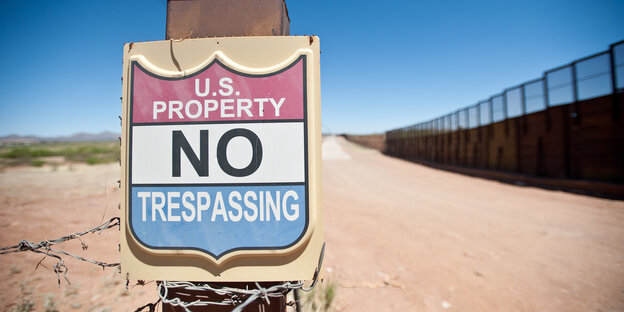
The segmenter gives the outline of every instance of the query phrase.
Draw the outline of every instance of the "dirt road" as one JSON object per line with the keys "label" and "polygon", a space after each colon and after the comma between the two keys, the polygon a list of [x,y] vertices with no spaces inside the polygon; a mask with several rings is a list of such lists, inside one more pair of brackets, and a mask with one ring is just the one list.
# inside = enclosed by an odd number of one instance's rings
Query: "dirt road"
{"label": "dirt road", "polygon": [[340,283],[338,302],[340,309],[351,311],[624,311],[624,202],[607,200],[529,187],[514,186],[437,170],[401,160],[387,157],[339,138],[327,138],[324,144],[323,197],[325,210],[327,250],[327,274]]}
{"label": "dirt road", "polygon": [[[338,283],[336,311],[624,311],[624,202],[600,199],[528,187],[514,186],[446,172],[388,157],[337,138],[327,138],[324,143],[323,194],[326,240],[325,279]],[[37,241],[79,231],[117,214],[119,166],[111,165],[7,169],[0,173],[0,246],[12,245],[22,239]],[[33,270],[42,256],[23,253],[0,256],[0,311],[10,311],[27,299],[35,303],[35,311],[44,311],[46,302],[54,302],[60,311],[130,311],[157,298],[154,284],[133,287],[126,293],[123,279],[112,269],[103,270],[93,265],[66,259],[71,287],[64,282],[58,288],[55,274],[43,267]],[[65,244],[64,249],[91,258],[112,262],[118,261],[118,231],[111,230],[84,238],[89,248],[83,252],[78,241]],[[56,262],[48,258],[42,262],[49,268]]]}

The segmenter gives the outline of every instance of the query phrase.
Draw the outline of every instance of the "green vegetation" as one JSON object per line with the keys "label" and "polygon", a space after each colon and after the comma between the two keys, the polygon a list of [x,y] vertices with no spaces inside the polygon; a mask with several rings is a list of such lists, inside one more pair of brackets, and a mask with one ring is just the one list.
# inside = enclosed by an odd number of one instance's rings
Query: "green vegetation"
{"label": "green vegetation", "polygon": [[45,161],[40,159],[31,159],[30,164],[31,166],[36,167],[40,167],[44,165],[45,163]]}
{"label": "green vegetation", "polygon": [[14,312],[28,312],[33,311],[35,304],[28,298],[23,298],[21,302],[11,311]]}
{"label": "green vegetation", "polygon": [[85,159],[86,164],[93,165],[101,163],[105,163],[108,162],[104,159],[93,156],[90,156]]}
{"label": "green vegetation", "polygon": [[47,294],[45,300],[44,306],[45,308],[45,312],[59,312],[59,310],[54,300],[55,298],[53,294]]}
{"label": "green vegetation", "polygon": [[120,147],[118,142],[69,142],[47,143],[41,143],[25,145],[0,146],[0,167],[27,165],[38,167],[48,164],[57,166],[61,163],[86,163],[90,165],[113,162],[117,161],[120,154]]}
{"label": "green vegetation", "polygon": [[36,148],[24,146],[18,146],[1,155],[1,156],[5,158],[18,159],[25,158],[44,157],[53,156],[56,154],[51,151],[46,149]]}
{"label": "green vegetation", "polygon": [[30,290],[29,285],[23,282],[20,285],[21,298],[21,302],[17,303],[14,303],[15,307],[10,311],[13,312],[29,312],[34,310],[35,304],[30,298],[31,294],[32,296],[32,291]]}

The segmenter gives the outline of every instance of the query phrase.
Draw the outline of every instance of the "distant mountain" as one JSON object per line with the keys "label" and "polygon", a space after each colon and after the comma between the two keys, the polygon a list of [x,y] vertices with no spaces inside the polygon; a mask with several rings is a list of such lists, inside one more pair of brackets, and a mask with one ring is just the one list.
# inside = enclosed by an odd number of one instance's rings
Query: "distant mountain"
{"label": "distant mountain", "polygon": [[53,138],[49,138],[45,141],[53,141],[72,142],[95,141],[109,141],[116,140],[120,135],[119,133],[115,133],[106,131],[100,133],[94,134],[82,132],[74,134],[70,136],[64,136]]}
{"label": "distant mountain", "polygon": [[49,142],[74,142],[97,141],[111,141],[116,140],[121,135],[118,133],[114,133],[109,131],[105,131],[100,133],[95,134],[82,132],[74,134],[70,136],[45,137],[33,136],[7,135],[9,136],[0,137],[0,143],[8,144],[11,143],[26,143]]}
{"label": "distant mountain", "polygon": [[0,143],[30,143],[41,142],[41,138],[34,136],[26,136],[12,135],[8,135],[10,136],[0,137]]}

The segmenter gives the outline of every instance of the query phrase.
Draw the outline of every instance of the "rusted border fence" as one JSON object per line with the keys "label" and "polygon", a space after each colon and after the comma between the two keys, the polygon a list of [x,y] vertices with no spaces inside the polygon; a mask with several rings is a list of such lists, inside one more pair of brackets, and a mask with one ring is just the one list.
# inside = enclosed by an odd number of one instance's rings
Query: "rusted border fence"
{"label": "rusted border fence", "polygon": [[506,89],[501,93],[472,105],[435,119],[385,132],[384,152],[393,156],[475,168],[490,169],[543,177],[584,179],[615,182],[624,182],[624,40],[611,45],[608,50],[574,61],[566,65],[546,71],[543,77]]}

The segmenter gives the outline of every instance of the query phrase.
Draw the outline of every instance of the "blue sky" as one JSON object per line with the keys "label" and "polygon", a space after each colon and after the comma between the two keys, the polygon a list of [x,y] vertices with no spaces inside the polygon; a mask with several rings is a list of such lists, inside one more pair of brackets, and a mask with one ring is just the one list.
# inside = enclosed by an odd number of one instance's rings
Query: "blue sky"
{"label": "blue sky", "polygon": [[[364,1],[287,1],[291,22],[291,35],[318,35],[321,39],[321,57],[323,129],[330,132],[366,133],[379,132],[439,116],[484,99],[509,87],[540,76],[546,70],[606,49],[610,44],[624,39],[624,1],[398,1],[394,2]],[[122,61],[122,47],[125,42],[164,40],[166,0],[122,1],[24,1],[3,0],[0,4],[0,31],[3,41],[0,51],[3,73],[0,77],[0,136],[11,134],[53,136],[80,132],[119,131]]]}

